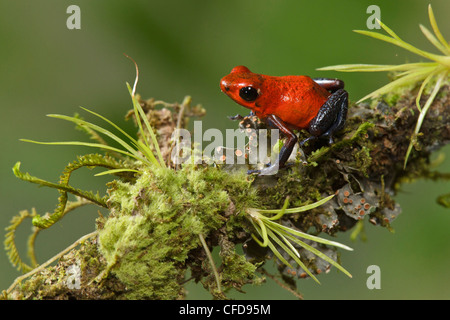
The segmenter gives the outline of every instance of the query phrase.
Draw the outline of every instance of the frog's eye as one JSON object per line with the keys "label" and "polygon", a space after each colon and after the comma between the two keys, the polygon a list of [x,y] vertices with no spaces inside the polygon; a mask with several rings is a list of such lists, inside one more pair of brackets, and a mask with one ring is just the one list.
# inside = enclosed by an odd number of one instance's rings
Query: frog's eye
{"label": "frog's eye", "polygon": [[250,86],[248,86],[240,89],[239,94],[241,98],[248,102],[255,101],[259,95],[259,94],[258,90]]}

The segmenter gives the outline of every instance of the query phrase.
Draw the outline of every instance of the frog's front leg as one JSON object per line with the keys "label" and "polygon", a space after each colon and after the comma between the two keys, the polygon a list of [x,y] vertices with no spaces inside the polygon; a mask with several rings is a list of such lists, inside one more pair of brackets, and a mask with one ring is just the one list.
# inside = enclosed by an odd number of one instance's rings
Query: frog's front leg
{"label": "frog's front leg", "polygon": [[279,168],[284,167],[286,162],[289,158],[292,152],[294,147],[298,140],[298,138],[293,131],[289,129],[285,122],[278,117],[274,115],[269,115],[265,120],[268,125],[275,128],[279,129],[283,134],[286,138],[286,141],[281,149],[279,153],[278,159],[272,164],[268,167],[264,168],[260,170],[250,170],[249,173],[258,173],[261,175],[272,175],[277,173]]}
{"label": "frog's front leg", "polygon": [[328,100],[323,104],[315,118],[309,124],[308,130],[311,136],[299,143],[301,146],[308,141],[316,139],[320,137],[328,137],[329,141],[329,145],[333,143],[333,134],[344,127],[347,115],[348,105],[348,93],[343,89],[339,89],[328,97]]}

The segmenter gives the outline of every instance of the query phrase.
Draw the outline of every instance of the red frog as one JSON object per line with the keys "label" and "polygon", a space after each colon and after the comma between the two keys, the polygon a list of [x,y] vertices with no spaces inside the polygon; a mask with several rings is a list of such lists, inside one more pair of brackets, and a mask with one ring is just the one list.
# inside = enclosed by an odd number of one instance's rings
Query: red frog
{"label": "red frog", "polygon": [[[220,84],[221,90],[237,103],[249,109],[259,118],[270,126],[278,129],[285,135],[287,139],[279,154],[278,160],[267,169],[252,171],[267,175],[276,168],[284,166],[298,140],[293,130],[305,129],[312,135],[298,144],[302,147],[305,142],[322,137],[327,137],[330,144],[333,144],[333,134],[343,128],[346,119],[348,106],[348,94],[344,89],[344,82],[338,79],[318,78],[313,79],[307,76],[271,76],[254,73],[244,66],[238,66],[232,69],[231,73],[222,78]],[[240,115],[231,119],[240,118]]]}

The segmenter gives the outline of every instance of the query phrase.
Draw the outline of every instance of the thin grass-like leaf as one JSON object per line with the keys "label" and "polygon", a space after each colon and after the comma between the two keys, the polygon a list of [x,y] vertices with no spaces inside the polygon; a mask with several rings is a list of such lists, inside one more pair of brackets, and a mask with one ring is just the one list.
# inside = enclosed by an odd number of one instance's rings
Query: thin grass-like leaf
{"label": "thin grass-like leaf", "polygon": [[142,141],[138,140],[136,145],[137,149],[141,151],[146,158],[150,159],[151,162],[159,166],[159,162],[158,161],[155,157],[152,150],[151,150],[149,146],[143,143]]}
{"label": "thin grass-like leaf", "polygon": [[429,41],[440,51],[445,55],[448,54],[448,51],[446,47],[440,43],[438,39],[424,26],[420,24],[419,26],[422,32]]}
{"label": "thin grass-like leaf", "polygon": [[72,122],[79,125],[83,125],[88,127],[109,137],[118,143],[131,153],[135,153],[135,149],[134,149],[127,143],[122,139],[108,130],[103,128],[99,126],[81,119],[69,116],[62,115],[56,114],[49,114],[48,117],[60,119]]}
{"label": "thin grass-like leaf", "polygon": [[[148,152],[149,148],[143,148],[139,141],[135,139],[113,122],[99,114],[86,108],[82,107],[80,107],[84,110],[91,113],[91,114],[95,115],[110,124],[130,140],[134,147],[141,151],[152,163],[157,164],[158,164],[157,161],[152,152]],[[133,148],[130,149],[134,150]]]}
{"label": "thin grass-like leaf", "polygon": [[[278,250],[269,239],[267,245],[269,248],[280,261],[284,264],[291,268],[294,268],[281,254]],[[262,237],[262,233],[260,228],[252,221],[254,227],[258,234]],[[262,246],[263,248],[262,243],[256,236],[252,234],[252,238],[261,246]]]}
{"label": "thin grass-like leaf", "polygon": [[352,275],[344,268],[338,263],[329,257],[319,250],[309,245],[297,238],[293,236],[288,234],[287,237],[292,241],[296,243],[317,256],[322,259],[326,261],[340,270],[345,274],[351,278],[352,278]]}
{"label": "thin grass-like leaf", "polygon": [[72,141],[50,142],[46,142],[36,141],[28,139],[20,139],[20,141],[38,144],[45,145],[71,145],[91,147],[108,150],[120,153],[136,159],[142,161],[143,163],[147,163],[149,161],[144,158],[140,156],[137,154],[133,154],[124,150],[113,147],[107,145],[96,143],[92,143],[76,141]]}
{"label": "thin grass-like leaf", "polygon": [[[283,215],[289,211],[290,213],[306,211],[316,207],[330,200],[335,195],[331,195],[312,204],[296,208],[287,209],[288,203],[288,197],[281,209],[273,210],[248,209],[249,219],[257,233],[261,237],[262,241],[252,234],[253,239],[262,247],[269,247],[278,259],[283,263],[292,268],[288,262],[278,251],[271,241],[273,241],[287,253],[299,266],[303,268],[311,278],[320,283],[300,259],[300,255],[298,251],[293,245],[294,242],[331,264],[351,277],[350,273],[336,262],[318,250],[301,241],[298,237],[348,250],[354,250],[349,247],[339,243],[307,234],[280,224],[273,221],[273,220],[282,218]],[[277,213],[272,217],[266,217],[262,213]]]}
{"label": "thin grass-like leaf", "polygon": [[447,52],[446,55],[449,55],[450,53],[450,45],[445,39],[439,29],[437,23],[432,9],[431,4],[429,4],[428,9],[428,11],[430,23],[435,34],[437,38],[441,43],[443,46],[447,48]]}
{"label": "thin grass-like leaf", "polygon": [[149,122],[145,113],[134,95],[133,90],[127,82],[127,87],[131,96],[133,104],[136,120],[138,124],[141,133],[147,146],[150,150],[149,139],[145,138],[145,134],[141,122],[141,118],[144,123],[151,137],[151,140],[156,151],[159,161],[160,166],[167,167],[162,156],[156,136]]}
{"label": "thin grass-like leaf", "polygon": [[[422,82],[415,102],[417,107],[420,112],[416,125],[414,133],[411,138],[404,161],[404,167],[405,167],[417,135],[428,110],[441,86],[441,82],[445,81],[450,72],[450,45],[443,36],[438,27],[431,5],[428,5],[428,12],[429,18],[434,34],[421,24],[420,29],[425,36],[443,55],[438,55],[419,49],[404,41],[382,22],[378,21],[380,25],[390,36],[371,31],[361,30],[355,30],[357,33],[390,43],[426,58],[435,61],[422,63],[403,64],[396,66],[355,64],[349,65],[340,65],[321,68],[318,70],[332,70],[345,72],[362,71],[404,71],[395,75],[396,79],[390,83],[380,88],[360,99],[358,103],[370,98],[376,98],[402,87]],[[440,80],[436,84],[432,93],[423,108],[420,105],[420,100],[424,91],[437,76]]]}
{"label": "thin grass-like leaf", "polygon": [[420,113],[421,111],[422,113],[422,109],[420,105],[420,100],[422,96],[423,92],[425,88],[432,79],[434,78],[435,74],[436,73],[430,73],[425,79],[422,83],[419,89],[418,93],[416,97],[416,105]]}
{"label": "thin grass-like leaf", "polygon": [[[424,106],[421,113],[419,115],[416,125],[414,133],[416,136],[419,132],[421,127],[424,120],[426,114],[433,101],[440,89],[441,88],[443,79],[447,77],[447,73],[443,73],[437,80],[433,90],[431,93]],[[404,163],[404,168],[406,168],[407,161],[412,150],[414,139],[411,139],[411,141],[408,147]]]}
{"label": "thin grass-like leaf", "polygon": [[[75,128],[86,133],[90,138],[90,139],[95,141],[101,144],[108,145],[108,144],[101,135],[94,130],[85,126],[76,124]],[[78,113],[75,113],[74,117],[78,118],[83,119]],[[122,157],[122,155],[117,155],[116,153],[116,156]]]}
{"label": "thin grass-like leaf", "polygon": [[268,218],[271,220],[278,220],[283,215],[279,216],[280,212],[289,213],[298,213],[310,210],[315,208],[325,203],[335,196],[331,195],[311,204],[305,205],[300,207],[285,209],[258,209],[259,214],[260,213],[275,213],[278,215]]}
{"label": "thin grass-like leaf", "polygon": [[154,156],[149,144],[150,140],[147,136],[142,126],[141,119],[143,120],[151,136],[152,142],[158,155],[160,161],[159,165],[165,167],[165,164],[162,157],[157,140],[152,128],[149,123],[146,115],[135,96],[136,92],[137,84],[139,80],[139,69],[136,61],[126,54],[124,55],[134,63],[136,71],[136,75],[134,83],[132,89],[128,82],[126,84],[130,95],[132,100],[135,117],[137,123],[144,143],[143,145],[139,140],[136,146],[151,158],[153,162],[159,163]]}
{"label": "thin grass-like leaf", "polygon": [[[270,239],[272,239],[287,253],[288,253],[291,258],[293,258],[296,263],[313,279],[318,283],[320,284],[320,282],[312,273],[300,259],[297,255],[298,253],[296,249],[290,243],[290,247],[288,247],[273,233],[271,229],[269,229],[268,232]],[[278,235],[283,237],[284,238],[285,238],[283,235],[274,230]],[[292,246],[293,250],[289,248]],[[286,239],[287,244],[288,240]],[[297,254],[295,253],[293,252],[297,252]]]}
{"label": "thin grass-like leaf", "polygon": [[359,103],[367,99],[371,98],[375,98],[382,95],[389,93],[396,89],[396,88],[412,84],[420,81],[426,78],[431,70],[425,69],[419,70],[397,79],[389,83],[358,100],[357,103]]}
{"label": "thin grass-like leaf", "polygon": [[[267,230],[265,226],[260,219],[251,219],[251,221],[255,230],[257,230],[263,241],[259,241],[258,239],[258,244],[262,247],[267,247],[269,240],[267,234]],[[257,240],[256,238],[253,239]]]}
{"label": "thin grass-like leaf", "polygon": [[269,241],[267,233],[267,229],[263,222],[259,219],[257,219],[256,222],[259,226],[261,231],[261,235],[263,240],[262,246],[265,247],[267,246]]}
{"label": "thin grass-like leaf", "polygon": [[382,22],[378,19],[376,19],[377,23],[395,40],[399,42],[403,42],[403,41],[395,32]]}
{"label": "thin grass-like leaf", "polygon": [[430,67],[432,63],[434,67],[436,63],[426,62],[422,62],[418,63],[410,63],[398,65],[385,65],[363,64],[352,64],[329,66],[316,69],[322,71],[328,71],[333,70],[331,71],[352,72],[371,72],[394,71],[406,71],[424,67]]}
{"label": "thin grass-like leaf", "polygon": [[[270,229],[269,227],[270,232],[275,232],[284,242],[289,249],[299,258],[300,258],[300,254],[298,251],[288,239],[284,235],[286,232],[276,229]],[[268,234],[270,235],[269,231]]]}
{"label": "thin grass-like leaf", "polygon": [[[128,151],[132,158],[138,159],[144,163],[150,164],[151,158],[147,159],[139,155],[138,151],[129,144],[110,131],[92,123],[88,122],[84,120],[73,117],[55,114],[50,114],[49,117],[61,119],[73,122],[79,125],[83,125],[103,134],[109,137],[118,143]],[[112,124],[109,120],[99,115],[97,115],[106,121]],[[105,149],[114,150],[110,148],[114,148],[108,146],[108,148],[102,147]],[[134,143],[137,141],[130,137],[132,142]],[[115,149],[114,151],[118,152],[119,149]],[[117,126],[113,124],[114,127],[118,127]],[[125,131],[119,130],[123,133]],[[127,138],[130,136],[126,134]],[[100,144],[93,144],[96,145],[102,145]]]}
{"label": "thin grass-like leaf", "polygon": [[[288,196],[285,200],[285,201],[282,208],[279,211],[278,209],[278,214],[276,209],[274,212],[271,213],[277,213],[276,215],[269,218],[271,220],[277,220],[281,218],[286,212],[286,210],[289,204],[289,198]],[[259,210],[258,209],[259,213],[264,213]],[[271,211],[270,209],[269,211]]]}
{"label": "thin grass-like leaf", "polygon": [[267,223],[270,227],[271,228],[277,228],[285,230],[287,232],[299,237],[317,242],[341,248],[349,251],[353,251],[353,249],[345,245],[340,243],[315,236],[288,227],[269,220],[268,219]]}
{"label": "thin grass-like leaf", "polygon": [[[402,40],[396,39],[376,32],[363,30],[355,30],[355,32],[364,35],[380,40],[393,44],[397,46],[405,49],[411,52],[442,64],[448,64],[449,62],[441,56],[427,52],[423,50],[417,48],[406,42]],[[380,25],[385,29],[386,28],[390,30],[387,26],[380,22]]]}
{"label": "thin grass-like leaf", "polygon": [[269,248],[280,261],[287,266],[293,269],[295,268],[283,257],[283,256],[273,244],[271,241],[269,241],[268,246]]}

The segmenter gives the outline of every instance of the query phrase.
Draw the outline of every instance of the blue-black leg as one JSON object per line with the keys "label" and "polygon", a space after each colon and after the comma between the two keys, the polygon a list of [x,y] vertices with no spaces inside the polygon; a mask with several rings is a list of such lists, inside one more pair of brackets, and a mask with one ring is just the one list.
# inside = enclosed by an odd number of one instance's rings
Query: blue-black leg
{"label": "blue-black leg", "polygon": [[333,134],[344,127],[347,115],[348,105],[348,93],[343,89],[339,89],[331,94],[328,99],[320,109],[317,115],[310,123],[308,130],[311,136],[300,142],[300,146],[301,146],[308,141],[316,139],[320,137],[327,137],[331,145],[333,142]]}
{"label": "blue-black leg", "polygon": [[297,135],[291,130],[287,126],[281,119],[274,115],[269,115],[265,120],[268,125],[275,128],[279,129],[287,139],[280,151],[278,158],[275,163],[272,164],[268,167],[261,170],[252,170],[248,173],[259,173],[262,175],[268,175],[275,174],[278,170],[278,168],[284,167],[286,162],[289,158],[296,143],[297,143],[298,139]]}
{"label": "blue-black leg", "polygon": [[324,88],[328,91],[332,93],[333,93],[340,89],[343,89],[345,85],[344,81],[340,80],[341,79],[321,78],[314,78],[313,80],[322,87]]}

